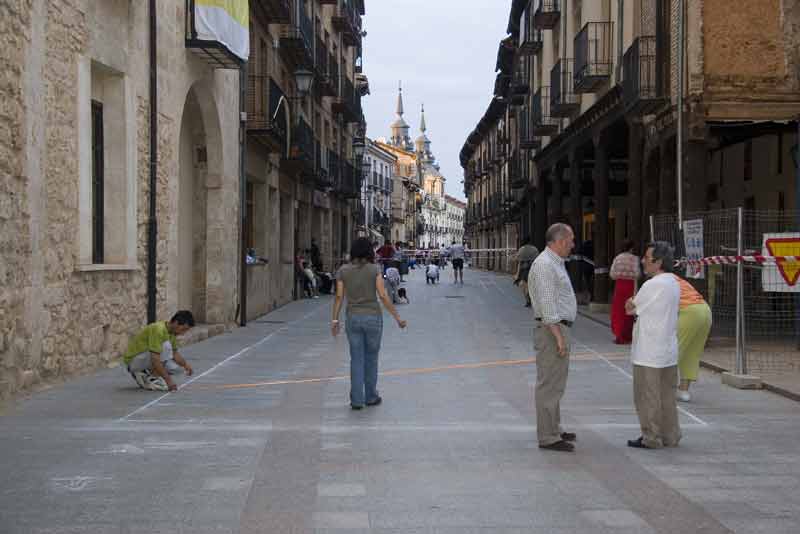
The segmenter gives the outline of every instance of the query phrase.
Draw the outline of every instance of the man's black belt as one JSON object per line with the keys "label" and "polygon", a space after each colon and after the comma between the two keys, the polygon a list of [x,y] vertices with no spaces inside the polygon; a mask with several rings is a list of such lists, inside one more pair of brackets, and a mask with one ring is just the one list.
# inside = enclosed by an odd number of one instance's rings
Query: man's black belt
{"label": "man's black belt", "polygon": [[[572,321],[564,320],[560,320],[559,323],[571,328],[573,326],[573,322]],[[543,320],[540,318],[535,318],[535,320],[540,322]]]}

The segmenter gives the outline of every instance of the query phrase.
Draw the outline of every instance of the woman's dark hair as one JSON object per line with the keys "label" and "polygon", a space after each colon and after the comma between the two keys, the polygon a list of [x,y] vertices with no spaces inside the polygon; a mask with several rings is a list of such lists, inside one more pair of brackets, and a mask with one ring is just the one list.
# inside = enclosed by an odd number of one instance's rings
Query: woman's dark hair
{"label": "woman's dark hair", "polygon": [[172,318],[171,317],[171,322],[174,322],[180,325],[185,325],[191,327],[195,327],[195,321],[191,311],[187,310],[181,310],[176,312]]}
{"label": "woman's dark hair", "polygon": [[633,252],[634,246],[634,242],[630,239],[626,239],[622,241],[621,245],[620,252]]}
{"label": "woman's dark hair", "polygon": [[351,261],[361,260],[370,263],[374,262],[374,251],[371,242],[366,238],[361,237],[354,240],[351,246],[350,253],[350,257]]}

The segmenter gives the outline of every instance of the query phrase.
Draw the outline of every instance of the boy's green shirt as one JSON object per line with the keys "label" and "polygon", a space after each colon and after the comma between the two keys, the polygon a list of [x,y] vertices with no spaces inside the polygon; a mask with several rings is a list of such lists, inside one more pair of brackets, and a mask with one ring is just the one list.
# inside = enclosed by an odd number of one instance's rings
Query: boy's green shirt
{"label": "boy's green shirt", "polygon": [[166,321],[160,321],[148,325],[132,338],[129,343],[127,350],[123,357],[123,361],[127,364],[137,355],[144,352],[152,352],[160,354],[162,351],[162,346],[165,341],[170,341],[174,351],[178,349],[178,344],[176,336],[169,333]]}

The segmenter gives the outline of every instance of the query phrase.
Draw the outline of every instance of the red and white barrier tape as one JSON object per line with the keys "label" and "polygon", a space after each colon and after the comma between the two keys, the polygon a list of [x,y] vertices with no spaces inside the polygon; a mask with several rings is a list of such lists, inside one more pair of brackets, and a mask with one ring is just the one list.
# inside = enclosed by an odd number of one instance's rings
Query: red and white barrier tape
{"label": "red and white barrier tape", "polygon": [[679,263],[710,265],[727,264],[748,263],[766,264],[789,263],[796,263],[800,262],[800,256],[774,256],[752,255],[712,256],[695,260],[682,259]]}

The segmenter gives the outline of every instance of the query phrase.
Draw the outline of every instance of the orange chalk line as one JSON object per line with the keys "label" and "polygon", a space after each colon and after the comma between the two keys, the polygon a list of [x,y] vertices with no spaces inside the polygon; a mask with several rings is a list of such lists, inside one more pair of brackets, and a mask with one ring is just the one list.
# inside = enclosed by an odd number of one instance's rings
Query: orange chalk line
{"label": "orange chalk line", "polygon": [[[462,369],[470,369],[531,364],[537,362],[535,358],[469,363],[423,368],[414,368],[380,372],[378,376],[404,376],[418,374],[427,374],[444,371]],[[349,380],[349,375],[327,377],[269,381],[265,382],[238,384],[232,384],[216,386],[212,385],[195,385],[191,388],[227,389],[243,389],[272,386],[295,384],[305,384]],[[585,353],[577,353],[570,356],[574,359],[581,360],[598,360],[596,355]]]}

